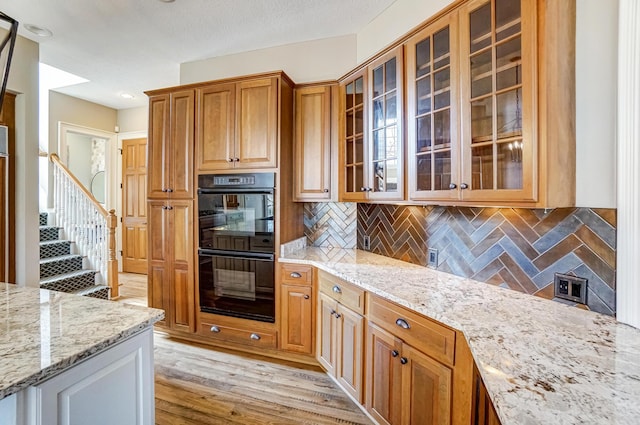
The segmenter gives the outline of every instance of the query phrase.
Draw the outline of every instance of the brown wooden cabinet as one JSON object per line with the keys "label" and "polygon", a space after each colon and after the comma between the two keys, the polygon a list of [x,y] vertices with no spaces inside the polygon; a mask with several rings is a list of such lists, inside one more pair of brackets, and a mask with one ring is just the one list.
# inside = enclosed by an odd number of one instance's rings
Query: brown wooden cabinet
{"label": "brown wooden cabinet", "polygon": [[[318,323],[318,340],[317,359],[329,374],[334,377],[344,390],[359,402],[363,402],[363,367],[364,345],[364,330],[365,320],[363,316],[363,304],[359,306],[358,295],[364,301],[364,292],[321,271],[319,278],[320,290],[318,305],[319,316]],[[346,293],[348,297],[341,297]]]}
{"label": "brown wooden cabinet", "polygon": [[270,77],[266,78],[249,78],[235,82],[214,83],[197,89],[198,105],[196,156],[197,160],[196,167],[198,171],[215,171],[219,170],[273,168],[277,167],[277,154],[279,123],[279,97],[278,92],[281,82],[279,77]]}
{"label": "brown wooden cabinet", "polygon": [[188,332],[195,332],[195,295],[193,261],[194,250],[193,231],[193,200],[173,200],[169,201],[151,200],[148,205],[149,236],[148,289],[148,306],[165,310],[165,318],[162,324],[170,329]]}
{"label": "brown wooden cabinet", "polygon": [[403,123],[404,99],[404,68],[403,46],[399,46],[378,58],[366,67],[352,74],[341,82],[341,109],[339,174],[340,194],[340,201],[393,200],[404,200],[404,127]]}
{"label": "brown wooden cabinet", "polygon": [[336,127],[333,116],[338,113],[332,102],[337,101],[337,84],[323,84],[317,85],[297,87],[295,91],[294,157],[295,163],[294,201],[315,202],[328,201],[332,199],[332,175],[331,171],[332,159],[332,143],[334,136],[333,131]]}
{"label": "brown wooden cabinet", "polygon": [[309,266],[290,264],[281,264],[280,269],[280,302],[281,314],[280,349],[287,351],[310,355],[314,354],[315,320],[315,298],[313,280],[313,269]]}
{"label": "brown wooden cabinet", "polygon": [[149,101],[149,139],[147,159],[148,171],[148,190],[147,197],[151,199],[193,199],[193,161],[194,139],[195,99],[194,90],[188,89],[175,91],[170,93],[150,96]]}
{"label": "brown wooden cabinet", "polygon": [[408,197],[409,201],[442,201],[446,203],[486,204],[543,207],[567,207],[575,204],[575,61],[575,1],[520,0],[516,1],[470,0],[431,22],[405,42],[407,90]]}
{"label": "brown wooden cabinet", "polygon": [[493,405],[477,368],[474,368],[474,389],[473,412],[473,425],[501,425],[499,418]]}

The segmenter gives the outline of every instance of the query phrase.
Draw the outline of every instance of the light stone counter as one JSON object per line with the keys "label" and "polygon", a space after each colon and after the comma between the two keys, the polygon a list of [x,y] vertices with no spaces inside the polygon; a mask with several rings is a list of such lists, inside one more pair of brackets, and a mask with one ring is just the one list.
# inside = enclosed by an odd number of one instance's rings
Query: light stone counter
{"label": "light stone counter", "polygon": [[34,385],[67,369],[79,362],[120,342],[150,327],[164,316],[164,312],[160,310],[122,304],[57,292],[30,288],[20,288],[10,284],[0,283],[0,400],[27,387]]}
{"label": "light stone counter", "polygon": [[409,308],[463,332],[503,425],[564,424],[640,424],[640,330],[617,322],[613,318],[551,301],[358,250],[304,247],[294,245],[278,259],[282,262],[309,264],[331,273],[366,290]]}

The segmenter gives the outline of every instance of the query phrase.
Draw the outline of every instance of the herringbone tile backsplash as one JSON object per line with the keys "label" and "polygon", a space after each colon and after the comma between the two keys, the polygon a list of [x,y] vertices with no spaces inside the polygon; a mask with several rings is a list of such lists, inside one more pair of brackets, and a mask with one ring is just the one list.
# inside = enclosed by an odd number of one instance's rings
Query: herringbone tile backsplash
{"label": "herringbone tile backsplash", "polygon": [[357,234],[357,209],[355,203],[304,203],[304,221],[305,235],[310,246],[335,247],[351,249],[356,248]]}
{"label": "herringbone tile backsplash", "polygon": [[[357,204],[357,247],[362,249],[365,234],[370,236],[371,252],[426,266],[428,248],[437,248],[439,270],[546,298],[553,299],[553,278],[555,272],[569,273],[588,278],[588,307],[592,310],[615,316],[616,213],[613,209],[565,208],[548,211],[525,209],[400,206],[365,204]],[[305,207],[305,225],[308,211]]]}

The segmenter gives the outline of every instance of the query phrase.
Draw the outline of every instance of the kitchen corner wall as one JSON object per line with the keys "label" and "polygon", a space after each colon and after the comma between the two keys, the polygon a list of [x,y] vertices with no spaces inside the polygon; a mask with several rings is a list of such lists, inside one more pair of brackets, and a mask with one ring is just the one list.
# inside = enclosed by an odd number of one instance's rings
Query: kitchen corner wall
{"label": "kitchen corner wall", "polygon": [[553,300],[553,280],[555,272],[574,274],[588,279],[588,309],[615,316],[616,296],[616,209],[563,208],[547,211],[540,209],[476,208],[430,206],[405,206],[347,203],[305,203],[304,208],[305,233],[309,246],[326,246],[363,249],[364,235],[370,236],[370,252],[426,266],[428,248],[438,249],[438,270]]}

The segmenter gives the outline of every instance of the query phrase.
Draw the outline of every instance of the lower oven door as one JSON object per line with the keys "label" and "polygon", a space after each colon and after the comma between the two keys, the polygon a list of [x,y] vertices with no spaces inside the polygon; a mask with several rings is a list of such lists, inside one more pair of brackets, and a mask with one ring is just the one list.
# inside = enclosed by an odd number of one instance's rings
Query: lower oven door
{"label": "lower oven door", "polygon": [[201,311],[267,322],[275,322],[275,306],[274,287],[275,275],[273,254],[249,252],[228,252],[215,250],[199,249],[199,284],[200,306]]}

